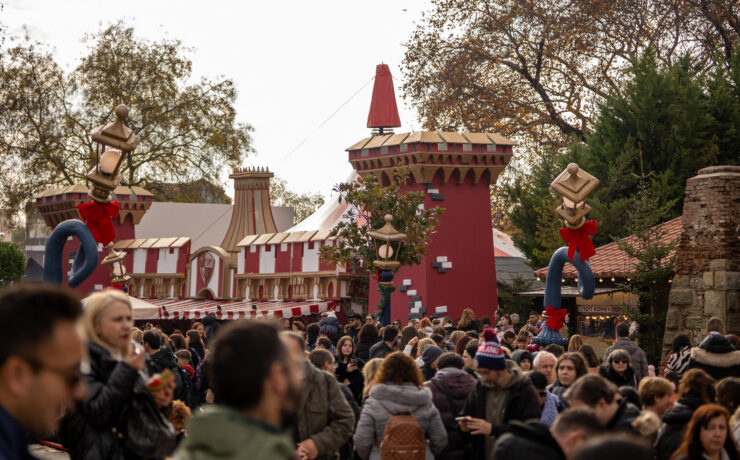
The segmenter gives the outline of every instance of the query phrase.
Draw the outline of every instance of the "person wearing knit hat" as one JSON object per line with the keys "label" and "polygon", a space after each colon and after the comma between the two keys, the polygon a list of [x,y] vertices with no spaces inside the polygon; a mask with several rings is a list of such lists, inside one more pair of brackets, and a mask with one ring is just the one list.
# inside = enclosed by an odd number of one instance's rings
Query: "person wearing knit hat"
{"label": "person wearing knit hat", "polygon": [[435,345],[429,345],[424,348],[421,358],[424,364],[421,368],[422,375],[424,376],[425,381],[429,380],[434,377],[437,368],[436,363],[438,359],[444,352],[441,348]]}
{"label": "person wearing knit hat", "polygon": [[478,368],[483,368],[493,370],[502,370],[506,368],[506,362],[505,354],[500,345],[497,337],[493,329],[489,328],[483,331],[483,335],[474,359],[476,360]]}
{"label": "person wearing knit hat", "polygon": [[493,329],[488,328],[483,331],[474,360],[480,379],[469,396],[463,411],[465,418],[460,421],[460,427],[473,445],[474,459],[479,460],[487,459],[497,437],[509,431],[511,422],[540,418],[541,410],[537,394],[532,384],[523,374],[519,366],[514,362],[505,358],[504,352]]}

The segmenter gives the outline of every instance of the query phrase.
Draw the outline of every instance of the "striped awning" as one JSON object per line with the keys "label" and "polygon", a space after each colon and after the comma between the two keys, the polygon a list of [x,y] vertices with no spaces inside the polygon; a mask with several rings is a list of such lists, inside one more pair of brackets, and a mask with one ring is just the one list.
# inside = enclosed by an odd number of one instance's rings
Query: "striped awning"
{"label": "striped awning", "polygon": [[225,320],[248,319],[254,319],[260,316],[268,318],[288,318],[311,315],[338,309],[338,302],[334,301],[302,302],[288,302],[276,301],[262,302],[228,301],[193,299],[144,299],[149,303],[159,306],[159,317],[145,318],[141,319],[199,319],[205,317],[209,313],[214,313],[216,318]]}

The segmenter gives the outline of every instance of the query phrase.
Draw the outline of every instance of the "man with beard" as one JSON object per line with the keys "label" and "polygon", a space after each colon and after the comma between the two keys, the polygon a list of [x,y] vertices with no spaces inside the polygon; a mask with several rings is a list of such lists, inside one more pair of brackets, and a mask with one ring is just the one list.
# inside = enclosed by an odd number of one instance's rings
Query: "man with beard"
{"label": "man with beard", "polygon": [[0,459],[14,459],[31,460],[27,445],[28,433],[39,436],[47,435],[55,430],[62,410],[70,407],[74,401],[84,398],[86,389],[80,373],[83,345],[74,323],[82,313],[80,302],[70,294],[57,288],[21,285],[5,290],[0,297],[0,323],[10,326],[0,335]]}
{"label": "man with beard", "polygon": [[294,439],[297,444],[299,457],[306,460],[320,459],[333,459],[338,457],[341,446],[349,440],[353,432],[355,424],[355,416],[345,398],[334,375],[318,369],[307,360],[305,354],[305,342],[302,336],[291,332],[282,332],[281,336],[290,354],[303,370],[304,386],[298,408],[296,424],[294,426]]}
{"label": "man with beard", "polygon": [[493,329],[486,329],[474,359],[481,379],[468,397],[463,413],[467,415],[460,423],[461,430],[469,436],[469,441],[473,444],[474,458],[482,460],[488,459],[496,438],[509,431],[510,423],[514,421],[525,421],[531,419],[539,419],[541,412],[538,398],[534,388],[516,363],[506,358]]}
{"label": "man with beard", "polygon": [[176,453],[175,458],[181,460],[237,459],[246,458],[257,460],[266,459],[294,459],[296,450],[290,437],[283,429],[293,424],[301,395],[301,374],[297,363],[286,349],[278,334],[277,326],[266,322],[238,321],[224,326],[207,361],[209,376],[216,404],[207,407],[191,420],[187,436]]}

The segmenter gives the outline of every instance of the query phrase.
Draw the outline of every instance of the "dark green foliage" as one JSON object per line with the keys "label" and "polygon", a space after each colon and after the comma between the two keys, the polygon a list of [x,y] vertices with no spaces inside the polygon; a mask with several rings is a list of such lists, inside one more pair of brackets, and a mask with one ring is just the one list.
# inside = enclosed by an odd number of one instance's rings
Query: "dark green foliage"
{"label": "dark green foliage", "polygon": [[675,258],[670,254],[676,243],[660,241],[665,237],[665,232],[658,227],[664,220],[672,203],[668,202],[663,207],[659,206],[656,200],[651,196],[645,179],[641,178],[638,184],[638,192],[628,212],[627,229],[633,237],[617,241],[619,248],[628,254],[635,266],[628,276],[628,282],[622,285],[625,290],[639,296],[639,311],[628,313],[632,320],[636,320],[640,324],[639,335],[639,344],[646,352],[649,362],[657,366],[661,356],[668,297]]}
{"label": "dark green foliage", "polygon": [[517,277],[512,279],[510,284],[499,287],[498,293],[499,303],[502,310],[507,314],[517,313],[519,315],[521,324],[527,321],[530,311],[541,311],[543,307],[535,305],[535,297],[526,297],[517,295],[517,293],[531,290],[533,282],[530,280],[526,280],[521,277]]}
{"label": "dark green foliage", "polygon": [[424,203],[424,192],[402,192],[400,187],[407,182],[409,174],[408,168],[398,168],[394,174],[394,180],[389,186],[382,186],[374,175],[368,175],[360,178],[355,182],[338,184],[334,189],[340,192],[340,201],[349,202],[348,216],[351,220],[337,224],[331,232],[331,236],[339,237],[335,246],[327,245],[321,247],[321,255],[324,259],[349,266],[361,260],[365,268],[374,270],[372,263],[378,258],[376,246],[372,239],[368,236],[368,232],[380,228],[385,224],[384,216],[390,213],[393,217],[392,225],[399,231],[406,234],[408,239],[403,242],[398,258],[401,265],[416,265],[422,263],[426,250],[426,245],[438,223],[438,217],[445,209],[437,207],[420,210],[418,206]]}
{"label": "dark green foliage", "polygon": [[507,214],[511,224],[516,230],[511,235],[512,239],[517,247],[524,253],[529,261],[530,266],[537,268],[547,265],[553,250],[563,245],[557,230],[561,225],[554,210],[558,206],[556,198],[549,190],[549,184],[563,168],[563,157],[552,154],[542,155],[541,161],[535,165],[530,175],[520,175],[510,184],[502,185],[502,193],[510,204]]}
{"label": "dark green foliage", "polygon": [[[600,114],[585,142],[574,142],[566,153],[544,155],[528,175],[521,174],[511,185],[501,188],[509,207],[508,217],[516,230],[512,236],[516,245],[522,250],[535,268],[546,266],[553,248],[563,245],[557,237],[557,228],[563,225],[557,219],[553,221],[556,199],[549,190],[549,183],[571,162],[576,162],[585,170],[602,182],[587,202],[594,208],[588,218],[599,220],[599,229],[593,240],[597,247],[612,241],[612,237],[623,237],[631,234],[629,227],[630,214],[642,169],[652,172],[646,182],[647,192],[658,208],[666,210],[664,220],[679,216],[682,212],[685,181],[704,167],[722,164],[740,164],[740,70],[717,67],[708,72],[685,59],[668,68],[659,66],[649,50],[636,62],[630,78],[619,92],[612,93],[601,107]],[[736,51],[734,61],[740,59],[740,53]]]}
{"label": "dark green foliage", "polygon": [[22,279],[25,273],[26,261],[25,255],[20,250],[15,243],[0,242],[0,287],[5,287]]}

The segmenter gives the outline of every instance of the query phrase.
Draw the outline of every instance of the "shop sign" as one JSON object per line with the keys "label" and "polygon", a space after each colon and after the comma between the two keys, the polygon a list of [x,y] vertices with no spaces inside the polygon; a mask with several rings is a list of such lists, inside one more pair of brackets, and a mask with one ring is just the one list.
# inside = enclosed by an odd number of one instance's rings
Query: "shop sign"
{"label": "shop sign", "polygon": [[625,310],[623,306],[615,305],[608,305],[604,306],[594,305],[580,305],[576,308],[579,314],[600,314],[619,315],[624,314]]}

